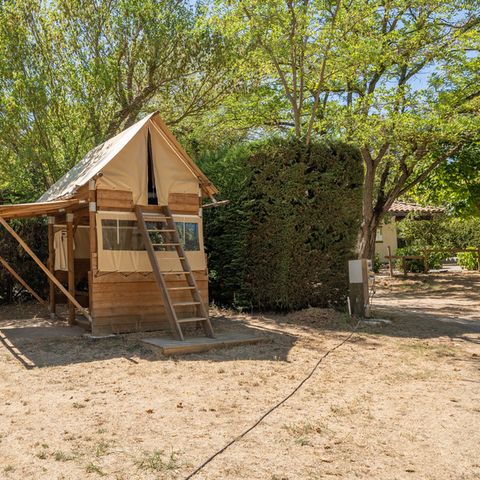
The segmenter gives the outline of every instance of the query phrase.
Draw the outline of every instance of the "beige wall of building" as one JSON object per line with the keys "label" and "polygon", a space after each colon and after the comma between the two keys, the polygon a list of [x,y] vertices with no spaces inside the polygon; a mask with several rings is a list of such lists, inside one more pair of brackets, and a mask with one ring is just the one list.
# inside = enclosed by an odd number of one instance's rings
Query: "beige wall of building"
{"label": "beige wall of building", "polygon": [[388,246],[390,246],[392,255],[395,255],[397,248],[397,232],[395,219],[396,218],[392,217],[388,219],[382,225],[377,231],[376,252],[379,256],[381,261],[385,263],[388,253]]}

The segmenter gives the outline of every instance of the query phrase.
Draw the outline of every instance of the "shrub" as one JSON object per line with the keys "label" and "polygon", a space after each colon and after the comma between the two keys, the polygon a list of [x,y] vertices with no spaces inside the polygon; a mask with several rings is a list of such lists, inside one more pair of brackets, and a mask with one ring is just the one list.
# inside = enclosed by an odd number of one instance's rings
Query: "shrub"
{"label": "shrub", "polygon": [[467,270],[477,270],[478,266],[478,254],[476,250],[471,252],[459,252],[457,255],[457,260],[459,265],[463,268]]}
{"label": "shrub", "polygon": [[[443,262],[448,256],[448,254],[442,253],[429,253],[427,260],[429,269],[438,269],[442,267]],[[407,259],[406,261],[407,271],[417,273],[424,272],[424,260],[423,259]],[[399,256],[404,255],[411,256],[423,256],[424,253],[422,249],[414,246],[409,246],[402,248],[398,248],[395,255]],[[398,270],[403,270],[403,263],[401,258],[396,259],[395,265]]]}
{"label": "shrub", "polygon": [[325,306],[343,302],[348,289],[347,260],[353,257],[361,215],[361,189],[363,173],[360,155],[356,149],[341,143],[304,144],[293,139],[273,139],[266,142],[251,144],[217,158],[210,157],[202,162],[202,167],[231,203],[225,208],[205,211],[205,228],[211,278],[211,298],[219,303],[270,309],[286,310],[314,306]]}
{"label": "shrub", "polygon": [[[0,235],[0,254],[27,283],[41,296],[45,299],[48,286],[44,275],[39,268],[13,237],[3,229]],[[33,218],[35,219],[17,220],[9,222],[15,230],[19,234],[42,261],[46,261],[48,254],[47,229],[46,222],[41,218]],[[0,267],[0,303],[7,303],[31,298],[27,291],[26,293],[23,289],[3,267]]]}

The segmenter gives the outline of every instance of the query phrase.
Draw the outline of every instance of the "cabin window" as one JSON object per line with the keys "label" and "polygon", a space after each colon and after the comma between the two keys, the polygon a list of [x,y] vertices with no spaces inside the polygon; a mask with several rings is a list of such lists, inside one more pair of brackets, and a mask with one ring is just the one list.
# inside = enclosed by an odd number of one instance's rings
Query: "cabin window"
{"label": "cabin window", "polygon": [[177,229],[180,239],[185,251],[200,251],[199,242],[199,233],[198,224],[193,222],[176,222]]}
{"label": "cabin window", "polygon": [[104,250],[122,250],[137,251],[145,249],[143,239],[137,227],[137,222],[132,220],[108,219],[102,219],[102,225],[103,247]]}
{"label": "cabin window", "polygon": [[[102,219],[103,250],[144,251],[145,249],[143,238],[137,226],[137,221],[133,220],[107,219]],[[185,251],[199,251],[199,227],[198,223],[190,222],[175,222],[180,239]],[[150,237],[156,251],[163,251],[171,249],[173,247],[164,247],[161,243],[172,243],[169,239],[159,231],[167,227],[164,222],[147,222]]]}

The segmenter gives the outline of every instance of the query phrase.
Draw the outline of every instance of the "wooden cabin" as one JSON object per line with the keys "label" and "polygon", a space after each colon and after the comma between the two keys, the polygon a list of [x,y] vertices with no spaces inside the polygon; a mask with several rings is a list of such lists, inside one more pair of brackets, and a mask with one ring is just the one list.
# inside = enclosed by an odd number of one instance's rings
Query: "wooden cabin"
{"label": "wooden cabin", "polygon": [[[186,324],[202,326],[207,336],[213,336],[208,314],[208,289],[206,255],[204,251],[202,217],[202,198],[207,197],[212,199],[217,190],[186,153],[158,115],[153,113],[92,150],[33,204],[0,206],[0,221],[28,252],[47,276],[50,283],[49,305],[51,314],[55,316],[58,302],[69,302],[69,324],[80,322],[79,313],[86,318],[93,335],[147,331],[169,328],[176,339],[183,339],[182,327]],[[44,266],[26,244],[7,223],[8,219],[42,215],[48,216],[48,233],[49,255],[48,265]]]}

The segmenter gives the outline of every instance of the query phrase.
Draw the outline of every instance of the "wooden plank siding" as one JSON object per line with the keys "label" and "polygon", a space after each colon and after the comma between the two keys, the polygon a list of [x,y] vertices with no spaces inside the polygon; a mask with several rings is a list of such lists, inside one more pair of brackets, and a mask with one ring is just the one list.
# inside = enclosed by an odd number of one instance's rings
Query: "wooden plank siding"
{"label": "wooden plank siding", "polygon": [[174,213],[179,214],[183,214],[198,215],[200,206],[200,198],[197,194],[177,193],[169,193],[168,201],[170,210]]}
{"label": "wooden plank siding", "polygon": [[[132,192],[122,190],[96,189],[97,199],[97,209],[101,211],[133,211],[134,207],[133,201]],[[182,214],[198,215],[200,206],[200,198],[197,194],[181,193],[169,193],[169,207],[173,213]]]}
{"label": "wooden plank siding", "polygon": [[[92,291],[93,321],[92,333],[96,335],[103,334],[142,331],[169,330],[168,322],[158,285],[152,274],[133,273],[126,275],[119,273],[101,273],[92,278],[91,293]],[[194,275],[199,287],[203,301],[208,305],[208,283],[206,271],[195,271]],[[167,287],[187,286],[184,275],[166,275]],[[170,295],[174,301],[190,301],[192,297],[188,291],[181,290],[177,291],[173,290]],[[193,316],[193,306],[175,307],[182,317]]]}
{"label": "wooden plank siding", "polygon": [[100,188],[96,190],[96,195],[97,209],[100,210],[123,211],[133,211],[133,197],[131,191],[120,190],[100,189]]}

